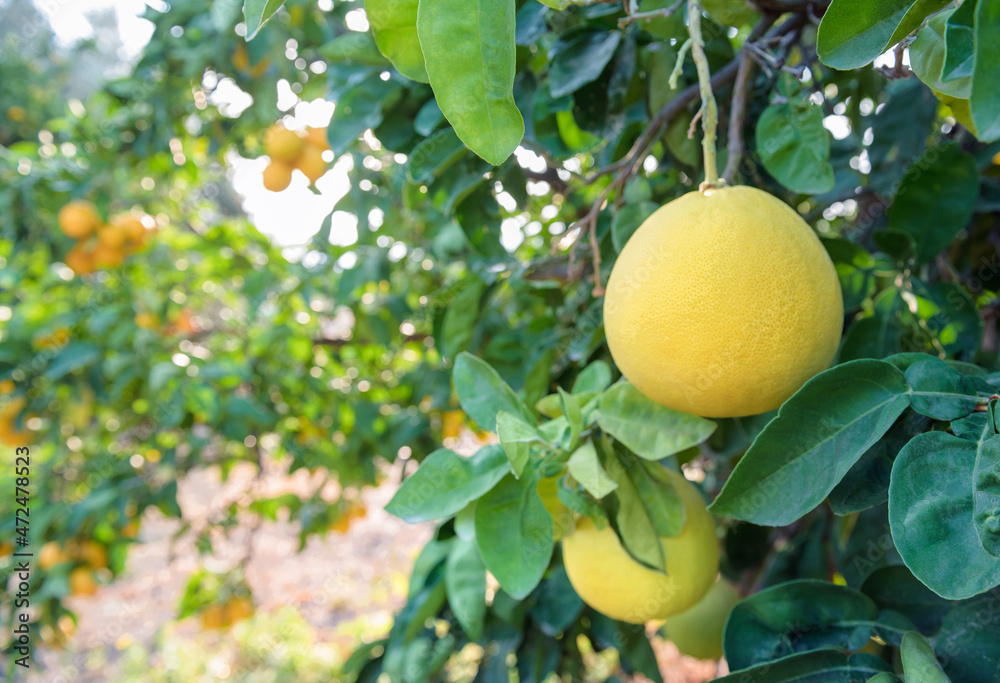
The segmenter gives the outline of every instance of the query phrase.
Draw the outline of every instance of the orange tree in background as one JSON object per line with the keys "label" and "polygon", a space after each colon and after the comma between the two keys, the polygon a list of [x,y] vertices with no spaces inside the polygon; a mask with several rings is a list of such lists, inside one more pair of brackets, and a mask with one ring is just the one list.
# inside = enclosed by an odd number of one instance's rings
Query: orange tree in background
{"label": "orange tree in background", "polygon": [[[161,13],[148,10],[157,32],[132,74],[2,151],[3,333],[0,380],[10,380],[4,435],[32,443],[44,512],[32,525],[32,544],[58,543],[39,590],[43,624],[59,618],[70,574],[83,568],[106,581],[122,568],[134,520],[150,505],[177,516],[176,478],[192,468],[282,456],[293,468],[322,468],[348,488],[375,482],[379,462],[406,456],[422,462],[386,508],[406,521],[438,523],[412,572],[408,598],[387,638],[361,647],[336,675],[356,680],[442,681],[455,654],[473,658],[482,681],[583,678],[582,644],[617,650],[622,671],[662,680],[643,623],[653,620],[686,652],[727,658],[733,681],[993,680],[1000,670],[1000,479],[996,413],[998,154],[1000,133],[1000,11],[988,0],[913,2],[906,0],[616,2],[405,0],[313,4],[254,0],[205,6],[180,0]],[[358,217],[357,243],[334,247],[329,218],[299,260],[288,261],[239,215],[218,165],[228,150],[259,154],[276,111],[276,81],[300,96],[337,102],[327,137],[336,162],[348,158],[350,189],[335,208]],[[94,202],[103,215],[141,207],[159,227],[145,250],[109,270],[73,279],[60,265],[73,243],[56,229],[56,211],[77,198]],[[713,257],[687,264],[656,240],[655,209],[690,192],[733,196],[723,185],[750,185],[775,197],[730,209],[750,226],[725,257],[725,231],[697,248]],[[754,223],[774,212],[791,238],[807,240],[801,292],[773,272],[754,277],[785,244],[752,255]],[[326,531],[352,504],[288,496],[227,506],[220,526],[244,507],[267,517],[287,507],[305,537]],[[616,271],[612,285],[640,303],[606,343],[604,287],[633,236],[649,247],[643,268]],[[468,459],[436,445],[457,404],[471,423],[498,436]],[[184,614],[217,598],[246,597],[237,572],[225,578],[198,575],[185,596]],[[227,78],[254,98],[238,117],[211,96]],[[690,215],[677,240],[726,224],[708,210]],[[71,550],[88,539],[109,550],[106,568]],[[689,319],[674,309],[660,275],[692,301]],[[669,361],[677,376],[649,375]],[[872,63],[888,50],[896,66]],[[710,391],[714,402],[681,400]]]}

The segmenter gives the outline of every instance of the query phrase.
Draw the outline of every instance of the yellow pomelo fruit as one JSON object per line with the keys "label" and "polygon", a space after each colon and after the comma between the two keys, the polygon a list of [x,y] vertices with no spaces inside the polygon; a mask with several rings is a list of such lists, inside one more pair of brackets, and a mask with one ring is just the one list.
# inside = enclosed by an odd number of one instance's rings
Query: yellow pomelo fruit
{"label": "yellow pomelo fruit", "polygon": [[688,610],[667,619],[665,625],[667,636],[683,654],[700,659],[720,659],[723,655],[723,637],[726,621],[733,608],[741,599],[734,586],[724,579],[719,579],[700,601]]}
{"label": "yellow pomelo fruit", "polygon": [[274,125],[265,133],[264,146],[266,153],[273,159],[293,164],[305,147],[305,141],[304,137],[279,125]]}
{"label": "yellow pomelo fruit", "polygon": [[99,245],[102,245],[111,250],[117,250],[121,249],[128,239],[124,226],[120,223],[108,223],[110,224],[100,226],[97,231],[97,237]]}
{"label": "yellow pomelo fruit", "polygon": [[93,249],[92,253],[94,261],[97,266],[114,268],[124,263],[127,253],[122,245],[116,246],[102,242],[99,240]]}
{"label": "yellow pomelo fruit", "polygon": [[558,477],[548,477],[539,479],[537,489],[541,501],[553,520],[554,536],[554,541],[561,541],[573,528],[574,521],[572,512],[558,497]]}
{"label": "yellow pomelo fruit", "polygon": [[85,567],[77,567],[70,572],[68,579],[71,595],[92,595],[96,593],[98,588],[98,584],[92,571]]}
{"label": "yellow pomelo fruit", "polygon": [[96,264],[94,258],[93,252],[84,247],[81,243],[77,243],[73,248],[68,251],[64,259],[65,264],[77,275],[92,274],[96,269]]}
{"label": "yellow pomelo fruit", "polygon": [[702,598],[717,578],[719,551],[714,522],[699,491],[680,474],[668,471],[686,511],[686,520],[680,535],[661,538],[666,557],[665,574],[644,567],[629,556],[611,527],[599,531],[589,517],[580,518],[574,531],[562,540],[564,565],[571,583],[584,602],[608,617],[631,623],[642,623],[655,619],[662,619],[686,610]]}
{"label": "yellow pomelo fruit", "polygon": [[127,213],[117,215],[111,219],[110,224],[116,228],[124,237],[126,242],[130,242],[136,245],[140,244],[144,241],[146,229],[140,217],[134,214]]}
{"label": "yellow pomelo fruit", "polygon": [[279,192],[287,188],[291,181],[293,167],[281,161],[273,161],[263,170],[263,184],[266,189],[273,192]]}
{"label": "yellow pomelo fruit", "polygon": [[303,150],[296,163],[296,167],[309,179],[311,184],[315,184],[327,171],[327,164],[323,159],[321,150],[312,146],[308,146]]}
{"label": "yellow pomelo fruit", "polygon": [[39,567],[44,570],[48,569],[56,565],[69,561],[70,557],[57,542],[52,541],[44,544],[40,550],[38,556]]}
{"label": "yellow pomelo fruit", "polygon": [[307,127],[305,134],[306,140],[309,145],[315,147],[321,151],[325,151],[330,149],[328,139],[327,128]]}
{"label": "yellow pomelo fruit", "polygon": [[57,220],[61,231],[69,237],[76,239],[86,238],[94,232],[100,224],[101,220],[95,206],[88,201],[79,200],[69,202],[60,209]]}
{"label": "yellow pomelo fruit", "polygon": [[604,305],[604,320],[609,349],[620,370],[643,394],[669,408],[707,417],[752,416],[778,407],[816,373],[828,368],[837,350],[844,318],[841,290],[833,264],[818,238],[794,210],[773,196],[750,187],[737,186],[687,194],[661,207],[640,226],[618,256],[608,283]]}

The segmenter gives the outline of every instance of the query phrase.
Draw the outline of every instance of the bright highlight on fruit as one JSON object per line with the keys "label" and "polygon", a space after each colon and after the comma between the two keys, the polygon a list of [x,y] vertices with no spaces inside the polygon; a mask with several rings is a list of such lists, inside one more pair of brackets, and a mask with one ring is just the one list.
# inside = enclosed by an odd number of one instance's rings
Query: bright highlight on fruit
{"label": "bright highlight on fruit", "polygon": [[689,193],[661,207],[641,225],[622,250],[610,276],[604,303],[605,328],[610,351],[620,370],[643,394],[669,408],[706,417],[750,416],[777,408],[814,375],[828,367],[837,351],[844,319],[840,285],[832,262],[816,235],[795,211],[776,198],[755,188],[736,186]]}
{"label": "bright highlight on fruit", "polygon": [[290,185],[293,169],[299,169],[313,185],[327,172],[328,164],[323,158],[323,152],[329,149],[326,129],[309,127],[303,132],[289,130],[280,124],[275,124],[265,133],[264,148],[271,161],[265,168],[263,174],[264,189],[274,192],[280,192]]}
{"label": "bright highlight on fruit", "polygon": [[666,558],[665,573],[653,571],[631,558],[622,546],[614,530],[609,527],[599,531],[589,517],[579,518],[575,530],[562,540],[564,566],[571,583],[584,602],[608,617],[631,623],[642,623],[655,619],[662,619],[684,611],[699,601],[714,583],[718,571],[719,551],[714,522],[699,491],[680,474],[667,470],[686,510],[685,523],[680,535],[661,538]]}

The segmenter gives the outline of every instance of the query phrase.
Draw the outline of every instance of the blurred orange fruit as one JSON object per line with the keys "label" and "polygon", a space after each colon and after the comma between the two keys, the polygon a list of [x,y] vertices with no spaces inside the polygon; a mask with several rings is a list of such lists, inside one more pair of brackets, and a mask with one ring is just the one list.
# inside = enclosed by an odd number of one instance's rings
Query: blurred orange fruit
{"label": "blurred orange fruit", "polygon": [[100,217],[95,206],[90,202],[82,200],[76,200],[68,203],[61,208],[58,215],[58,225],[62,232],[69,237],[76,239],[80,239],[90,236],[100,225]]}

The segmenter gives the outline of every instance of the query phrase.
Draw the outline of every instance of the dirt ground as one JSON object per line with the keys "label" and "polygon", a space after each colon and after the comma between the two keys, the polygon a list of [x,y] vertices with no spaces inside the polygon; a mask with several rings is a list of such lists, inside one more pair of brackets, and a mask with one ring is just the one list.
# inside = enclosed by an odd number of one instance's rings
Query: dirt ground
{"label": "dirt ground", "polygon": [[[311,540],[299,554],[296,523],[263,521],[254,533],[254,551],[247,567],[247,577],[259,611],[273,611],[292,605],[316,631],[318,642],[332,644],[345,657],[357,644],[357,638],[338,627],[361,619],[365,629],[384,632],[404,600],[407,578],[416,555],[431,534],[431,525],[409,525],[382,511],[398,485],[402,469],[395,467],[380,486],[363,492],[367,515],[353,523],[348,532]],[[216,556],[200,557],[195,546],[196,533],[190,530],[175,539],[182,522],[164,517],[154,510],[144,517],[138,542],[128,555],[126,574],[91,597],[73,598],[69,604],[79,617],[76,637],[66,651],[40,650],[40,666],[26,680],[32,683],[95,683],[114,679],[120,652],[134,642],[154,650],[159,631],[175,619],[177,607],[188,577],[202,565],[213,571],[225,571],[241,556],[256,520],[246,519],[226,537],[212,538]],[[228,481],[221,482],[217,469],[200,470],[179,483],[178,494],[185,521],[197,529],[210,515],[250,489],[267,498],[285,492],[310,493],[321,481],[302,472],[290,477],[276,468],[255,483],[250,467],[232,472]],[[700,683],[716,676],[716,664],[681,656],[670,642],[656,642],[657,653],[666,683]],[[196,619],[186,619],[176,631],[196,640],[202,635]],[[94,669],[95,654],[102,664]]]}

